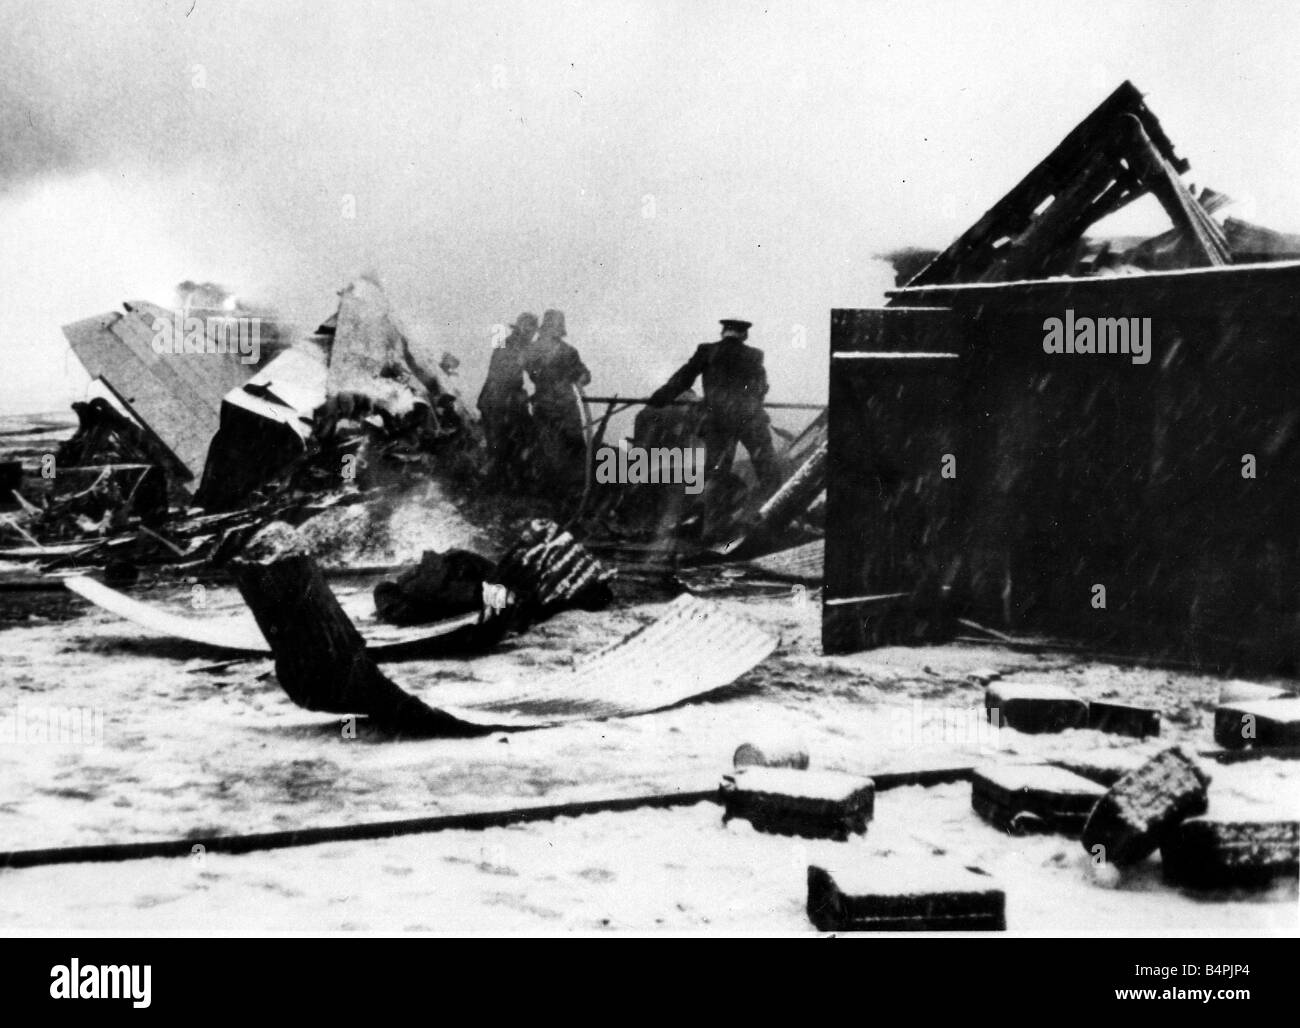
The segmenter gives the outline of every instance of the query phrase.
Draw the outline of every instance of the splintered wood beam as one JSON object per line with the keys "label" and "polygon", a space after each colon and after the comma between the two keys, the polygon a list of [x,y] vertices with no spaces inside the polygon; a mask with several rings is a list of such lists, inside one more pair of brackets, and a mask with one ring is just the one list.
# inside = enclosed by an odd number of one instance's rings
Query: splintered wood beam
{"label": "splintered wood beam", "polygon": [[998,281],[1041,273],[1045,264],[1078,241],[1088,214],[1099,197],[1104,196],[1115,181],[1115,164],[1106,152],[1100,150],[1089,158],[1073,181],[1056,192],[1051,203],[1022,233],[1003,248],[1003,254],[980,277],[980,281]]}
{"label": "splintered wood beam", "polygon": [[1157,151],[1178,172],[1186,170],[1187,162],[1177,156],[1169,139],[1134,85],[1126,80],[1100,105],[1071,131],[1056,148],[974,224],[909,282],[909,286],[934,285],[973,281],[987,269],[989,261],[996,256],[993,244],[1003,237],[1014,237],[1024,231],[1043,201],[1070,185],[1093,153],[1108,147],[1115,137],[1117,120],[1123,115],[1132,115],[1145,125]]}
{"label": "splintered wood beam", "polygon": [[1231,254],[1221,230],[1185,187],[1176,171],[1165,159],[1153,143],[1138,118],[1128,114],[1125,119],[1132,149],[1132,156],[1137,164],[1140,177],[1157,197],[1176,228],[1183,230],[1205,266],[1224,266],[1232,263]]}

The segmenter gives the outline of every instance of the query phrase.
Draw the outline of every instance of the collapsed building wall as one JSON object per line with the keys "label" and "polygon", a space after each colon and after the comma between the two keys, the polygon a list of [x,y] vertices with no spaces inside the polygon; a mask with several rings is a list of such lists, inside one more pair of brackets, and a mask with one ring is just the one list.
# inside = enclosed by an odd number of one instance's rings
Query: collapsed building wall
{"label": "collapsed building wall", "polygon": [[[1299,262],[1126,276],[914,287],[891,294],[894,307],[833,313],[824,646],[831,653],[943,635],[954,617],[968,617],[991,627],[1072,637],[1096,647],[1191,660],[1222,668],[1294,670],[1298,653],[1300,545],[1291,519],[1300,499],[1300,415],[1293,400],[1300,373]],[[1071,318],[1149,318],[1150,362],[1134,363],[1133,354],[1045,353],[1045,322]]]}

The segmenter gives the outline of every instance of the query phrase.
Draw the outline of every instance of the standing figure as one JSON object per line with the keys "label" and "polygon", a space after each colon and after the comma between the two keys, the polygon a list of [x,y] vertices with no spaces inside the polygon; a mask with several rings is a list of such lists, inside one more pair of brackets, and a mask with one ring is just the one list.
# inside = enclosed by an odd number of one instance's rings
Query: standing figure
{"label": "standing figure", "polygon": [[541,459],[539,471],[543,488],[548,490],[557,486],[564,491],[582,487],[586,473],[586,440],[575,387],[585,387],[592,379],[575,348],[565,340],[565,321],[562,311],[546,310],[537,336],[525,352],[524,366],[533,383],[532,409]]}
{"label": "standing figure", "polygon": [[525,354],[538,328],[537,316],[524,312],[519,317],[504,342],[493,350],[486,379],[477,401],[483,424],[489,458],[487,476],[490,484],[509,488],[518,487],[525,464],[525,454],[533,433],[523,375]]}
{"label": "standing figure", "polygon": [[[744,444],[764,491],[773,491],[780,485],[780,473],[772,444],[769,418],[762,405],[768,386],[762,350],[745,345],[751,322],[735,319],[721,320],[722,331],[720,341],[699,345],[690,360],[650,397],[650,406],[661,406],[671,401],[702,377],[704,410],[701,431],[705,449],[706,491],[710,485],[719,486],[729,477],[737,443]],[[706,500],[706,513],[711,504]]]}

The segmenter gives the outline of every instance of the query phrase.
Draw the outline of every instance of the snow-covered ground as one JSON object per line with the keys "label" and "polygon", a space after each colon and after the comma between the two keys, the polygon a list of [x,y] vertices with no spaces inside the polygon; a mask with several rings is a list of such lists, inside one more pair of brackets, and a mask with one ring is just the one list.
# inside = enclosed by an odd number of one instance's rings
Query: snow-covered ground
{"label": "snow-covered ground", "polygon": [[[277,687],[268,660],[204,671],[222,656],[158,638],[70,598],[65,620],[46,598],[27,622],[13,606],[0,621],[0,707],[89,707],[104,714],[101,745],[0,744],[0,850],[182,838],[373,821],[713,787],[744,740],[787,740],[807,748],[814,766],[863,773],[944,763],[976,763],[1094,751],[1146,753],[1172,741],[1212,750],[1212,714],[1220,679],[971,645],[883,650],[843,657],[820,656],[818,607],[793,595],[718,601],[781,638],[777,652],[727,692],[656,714],[467,740],[393,741],[363,730],[350,740],[338,719],[297,709]],[[813,931],[804,912],[807,866],[821,854],[879,860],[887,851],[930,860],[934,851],[991,873],[1006,891],[1009,931],[1043,934],[1295,935],[1300,924],[1294,885],[1252,894],[1195,896],[1163,884],[1157,856],[1117,881],[1095,875],[1079,842],[1055,837],[1012,838],[983,823],[971,810],[968,783],[882,790],[868,835],[842,845],[760,835],[741,822],[725,825],[715,804],[583,816],[475,832],[459,831],[266,852],[0,871],[0,932],[374,931],[497,932],[633,931],[799,933]],[[389,675],[436,706],[439,682],[492,679],[555,669],[645,623],[668,597],[641,594],[601,613],[566,613],[483,659],[388,665]],[[1163,738],[1140,742],[1083,730],[1042,737],[979,729],[984,681],[996,677],[1060,681],[1085,698],[1111,697],[1160,705],[1165,714]],[[1265,759],[1223,767],[1208,760],[1214,802],[1234,797],[1300,809],[1300,765]],[[150,603],[187,603],[189,591],[176,587],[139,594]],[[240,601],[232,589],[209,589],[207,609],[217,614]]]}

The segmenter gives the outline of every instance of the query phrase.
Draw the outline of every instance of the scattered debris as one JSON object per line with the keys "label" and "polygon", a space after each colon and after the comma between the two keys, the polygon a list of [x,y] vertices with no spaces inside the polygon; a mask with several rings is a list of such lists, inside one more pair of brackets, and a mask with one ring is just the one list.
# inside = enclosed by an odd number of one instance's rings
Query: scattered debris
{"label": "scattered debris", "polygon": [[809,866],[807,908],[809,918],[819,931],[1002,931],[1006,929],[1005,894],[986,873],[942,857],[930,856],[923,860],[914,855],[866,856],[855,854],[825,865]]}
{"label": "scattered debris", "polygon": [[615,577],[615,569],[603,565],[569,534],[553,522],[543,519],[535,519],[524,527],[517,540],[499,563],[497,571],[500,582],[520,596],[522,607],[535,617],[544,617],[568,607],[596,610],[608,605],[611,598],[609,583]]}
{"label": "scattered debris", "polygon": [[1088,702],[1087,727],[1104,732],[1138,738],[1143,738],[1160,735],[1161,712],[1154,708],[1094,700]]}
{"label": "scattered debris", "polygon": [[[269,358],[280,345],[280,325],[256,313],[259,334],[258,353],[241,353],[238,347],[214,345],[226,336],[236,315],[224,310],[193,309],[186,311],[167,310],[141,300],[125,303],[123,312],[100,315],[65,326],[63,332],[92,379],[100,379],[145,432],[149,433],[173,456],[185,481],[197,481],[202,476],[209,444],[218,429],[224,395],[249,379],[257,368],[250,357]],[[191,348],[155,348],[154,341],[160,331],[167,340],[184,339],[191,321],[197,321],[202,329]]]}
{"label": "scattered debris", "polygon": [[807,543],[752,559],[740,567],[752,569],[777,579],[802,583],[811,585],[820,583],[823,577],[825,554],[825,540],[818,539]]}
{"label": "scattered debris", "polygon": [[[138,601],[86,576],[70,576],[61,580],[68,589],[101,608],[164,637],[180,639],[219,650],[251,654],[270,654],[272,649],[250,611],[224,615],[188,616]],[[446,638],[478,622],[477,612],[435,624],[406,628],[396,628],[377,621],[372,603],[368,597],[361,597],[345,607],[350,617],[363,624],[362,634],[370,654],[382,661],[420,656],[436,656],[440,652],[463,652],[464,635],[452,641]]]}
{"label": "scattered debris", "polygon": [[388,297],[376,279],[363,275],[341,291],[325,385],[326,402],[319,414],[322,435],[331,436],[338,421],[377,415],[392,432],[412,427],[430,413],[433,407],[429,388],[436,380],[431,372],[417,373],[409,342],[395,320]]}
{"label": "scattered debris", "polygon": [[720,789],[725,809],[725,820],[746,819],[758,832],[844,840],[852,834],[864,833],[873,815],[875,787],[871,780],[838,772],[795,770],[787,768],[747,766],[723,776]]}
{"label": "scattered debris", "polygon": [[1300,870],[1300,822],[1293,816],[1269,820],[1245,812],[1237,816],[1213,813],[1187,819],[1173,827],[1161,840],[1161,856],[1164,876],[1171,882],[1199,889],[1268,886],[1279,878],[1295,879]]}
{"label": "scattered debris", "polygon": [[[344,715],[367,715],[385,730],[408,736],[481,734],[492,729],[533,728],[567,721],[615,717],[661,709],[728,685],[769,654],[776,643],[758,630],[693,597],[680,596],[657,621],[577,664],[572,671],[535,678],[527,685],[511,681],[438,686],[436,710],[378,672],[363,642],[294,532],[284,528],[262,533],[234,565],[237,583],[275,655],[277,677],[291,700],[306,709]],[[486,613],[465,629],[475,645],[501,637],[503,617]]]}
{"label": "scattered debris", "polygon": [[325,405],[329,337],[318,335],[303,340],[276,356],[241,386],[228,392],[222,402],[219,428],[210,445],[203,477],[194,499],[197,505],[214,512],[234,509],[246,503],[251,495],[313,450],[313,414]]}
{"label": "scattered debris", "polygon": [[1239,701],[1222,705],[1215,710],[1214,738],[1216,742],[1228,749],[1248,747],[1286,747],[1300,745],[1300,697],[1285,696],[1271,699]]}
{"label": "scattered debris", "polygon": [[972,779],[972,809],[991,824],[1011,834],[1056,833],[1075,838],[1079,835],[1093,808],[1106,789],[1070,771],[1048,765],[1024,765],[1010,764],[977,769]]}
{"label": "scattered debris", "polygon": [[1099,801],[1088,819],[1082,834],[1082,845],[1099,860],[1119,866],[1130,865],[1143,859],[1159,846],[1163,834],[1183,819],[1203,813],[1207,808],[1207,790],[1210,779],[1180,747],[1172,747],[1163,751],[1135,771],[1121,778]]}
{"label": "scattered debris", "polygon": [[524,683],[508,680],[490,683],[439,683],[434,696],[440,708],[467,722],[500,729],[534,728],[574,721],[622,717],[660,710],[706,696],[735,682],[769,655],[777,642],[750,623],[727,613],[715,604],[683,593],[656,614],[653,621],[594,654],[576,661],[572,670],[539,676]]}
{"label": "scattered debris", "polygon": [[798,770],[806,770],[809,765],[809,756],[805,747],[777,744],[765,744],[761,747],[751,743],[742,743],[733,753],[733,766],[738,769],[751,766],[764,767],[787,768]]}
{"label": "scattered debris", "polygon": [[1150,754],[1138,749],[1125,747],[1088,750],[1054,755],[1048,762],[1107,788],[1111,787],[1123,777],[1137,770],[1150,758]]}
{"label": "scattered debris", "polygon": [[1049,683],[1037,683],[1000,681],[988,685],[985,694],[985,706],[989,719],[993,723],[1027,733],[1053,733],[1086,726],[1088,718],[1088,705],[1061,686]]}
{"label": "scattered debris", "polygon": [[273,649],[277,680],[292,700],[306,709],[344,715],[365,715],[382,729],[398,735],[420,737],[476,734],[470,727],[416,699],[378,670],[357,630],[345,614],[312,559],[303,552],[302,539],[286,526],[274,525],[259,535],[232,566],[241,593]]}

